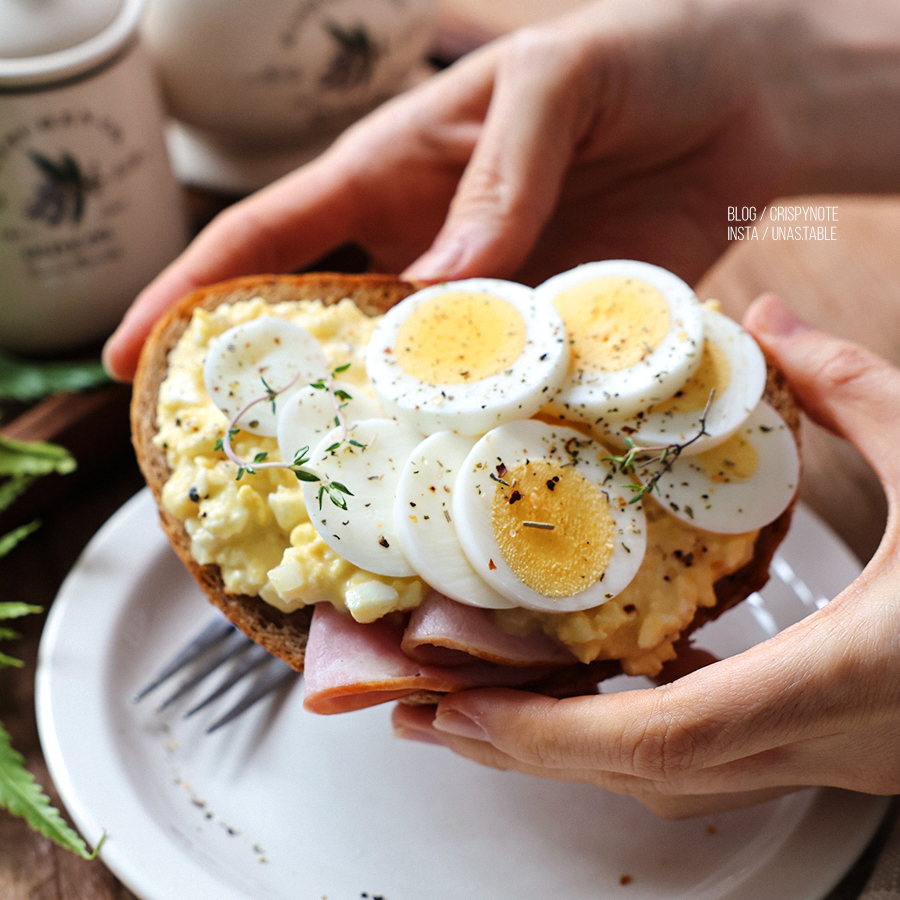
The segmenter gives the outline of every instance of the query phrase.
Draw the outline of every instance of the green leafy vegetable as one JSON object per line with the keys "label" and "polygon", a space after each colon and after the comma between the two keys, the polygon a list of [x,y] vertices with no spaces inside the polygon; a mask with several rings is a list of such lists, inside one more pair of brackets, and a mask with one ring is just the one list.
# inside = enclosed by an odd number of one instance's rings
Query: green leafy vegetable
{"label": "green leafy vegetable", "polygon": [[[7,602],[0,602],[0,620],[16,618],[33,613],[42,612],[41,607],[23,603]],[[0,651],[0,668],[7,667],[22,667],[22,661]],[[0,627],[0,641],[14,640],[21,636],[11,628]],[[3,555],[2,541],[0,541],[0,555]],[[29,532],[35,529],[29,528]]]}
{"label": "green leafy vegetable", "polygon": [[24,818],[31,827],[63,847],[87,859],[94,859],[100,846],[91,854],[80,836],[69,826],[25,767],[23,757],[11,745],[9,734],[0,723],[0,807],[4,807],[12,814]]}
{"label": "green leafy vegetable", "polygon": [[20,441],[0,436],[0,476],[20,477],[25,476],[40,476],[55,472],[59,474],[68,474],[76,468],[76,461],[65,448],[58,445],[40,441]]}
{"label": "green leafy vegetable", "polygon": [[[0,722],[0,808],[25,819],[30,826],[62,847],[88,859],[95,858],[97,850],[91,853],[79,835],[67,824],[25,766],[24,759],[11,745],[9,734]],[[37,478],[52,472],[67,474],[75,468],[76,462],[65,448],[43,442],[23,442],[0,437],[0,510],[6,509]],[[0,537],[0,557],[5,556],[22,540],[39,526],[36,521],[18,527]],[[41,611],[40,607],[22,602],[0,602],[0,622],[15,619]],[[0,669],[21,666],[23,661],[0,651]],[[20,635],[6,626],[0,628],[0,641],[14,640]],[[2,359],[0,359],[0,380],[2,380]]]}
{"label": "green leafy vegetable", "polygon": [[36,521],[19,527],[4,535],[0,536],[0,558],[8,553],[23,539],[39,527],[39,523]]}
{"label": "green leafy vegetable", "polygon": [[85,362],[43,361],[26,360],[5,351],[0,351],[0,399],[30,402],[55,393],[80,391],[108,383],[110,379],[99,361],[93,360]]}

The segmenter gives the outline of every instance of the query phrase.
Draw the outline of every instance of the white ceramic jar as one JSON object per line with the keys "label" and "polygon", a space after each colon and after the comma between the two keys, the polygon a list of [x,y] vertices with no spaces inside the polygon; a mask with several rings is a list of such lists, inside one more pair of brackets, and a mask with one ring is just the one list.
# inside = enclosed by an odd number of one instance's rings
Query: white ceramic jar
{"label": "white ceramic jar", "polygon": [[182,190],[173,176],[164,141],[164,112],[152,68],[137,37],[145,0],[45,0],[40,4],[0,0],[0,205],[0,347],[24,353],[50,353],[99,342],[112,331],[137,292],[180,252],[188,240]]}
{"label": "white ceramic jar", "polygon": [[177,122],[169,138],[174,161],[181,179],[219,189],[252,190],[323,150],[346,126],[423,74],[425,59],[436,26],[437,0],[164,0],[149,0],[143,29],[144,39],[160,74],[168,110]]}

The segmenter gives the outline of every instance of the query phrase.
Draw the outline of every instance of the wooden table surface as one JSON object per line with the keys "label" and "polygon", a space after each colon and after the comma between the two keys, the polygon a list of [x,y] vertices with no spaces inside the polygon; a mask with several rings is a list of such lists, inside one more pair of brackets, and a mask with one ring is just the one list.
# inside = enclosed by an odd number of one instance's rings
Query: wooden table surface
{"label": "wooden table surface", "polygon": [[[900,236],[900,199],[837,197],[814,200],[838,207],[833,241],[777,241],[770,238],[736,244],[699,285],[701,296],[717,296],[732,315],[738,316],[754,296],[765,290],[773,290],[813,322],[864,343],[900,364],[900,259],[894,250]],[[143,485],[125,436],[127,426],[123,404],[118,401],[102,406],[103,424],[90,434],[77,437],[86,464],[83,478],[73,480],[67,494],[56,497],[42,513],[43,526],[0,563],[0,600],[22,600],[49,608],[62,580],[91,536],[114,511]],[[22,821],[0,812],[0,899],[5,900],[127,900],[134,897],[99,861],[86,862],[33,834]],[[871,473],[854,449],[811,427],[806,436],[803,498],[825,517],[850,546],[864,559],[871,555],[882,532],[885,515],[883,498]],[[25,755],[29,768],[58,803],[39,747],[33,706],[36,657],[43,616],[31,616],[18,623],[24,640],[3,647],[24,659],[24,668],[0,670],[0,717],[12,734],[14,746]],[[832,894],[833,900],[855,898],[870,863],[871,852]],[[723,209],[722,229],[728,226]]]}

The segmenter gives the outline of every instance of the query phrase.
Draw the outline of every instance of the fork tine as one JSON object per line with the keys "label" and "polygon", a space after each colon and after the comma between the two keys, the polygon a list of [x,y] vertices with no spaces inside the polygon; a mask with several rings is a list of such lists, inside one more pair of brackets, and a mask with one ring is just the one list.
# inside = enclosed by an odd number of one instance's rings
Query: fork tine
{"label": "fork tine", "polygon": [[174,702],[182,697],[196,686],[216,669],[229,660],[245,652],[255,645],[253,641],[239,632],[233,639],[229,639],[229,642],[188,678],[159,706],[158,710],[162,711]]}
{"label": "fork tine", "polygon": [[170,696],[166,698],[156,711],[161,712],[193,689],[216,670],[230,661],[235,660],[228,674],[212,692],[184,714],[185,719],[207,706],[224,694],[239,681],[261,668],[249,688],[237,702],[205,730],[210,733],[230,722],[263,698],[299,676],[287,663],[275,657],[242,633],[228,621],[217,618],[206,626],[178,652],[133,699],[137,702],[179,672],[191,667],[185,679]]}
{"label": "fork tine", "polygon": [[152,681],[140,690],[135,697],[135,702],[139,701],[166,681],[207,650],[219,643],[233,633],[236,629],[228,620],[216,619],[208,624],[200,633],[177,653],[157,674]]}
{"label": "fork tine", "polygon": [[233,720],[266,696],[278,690],[283,686],[293,682],[299,677],[300,673],[295,670],[282,660],[274,658],[269,666],[256,681],[252,689],[226,713],[206,728],[206,734],[210,734]]}
{"label": "fork tine", "polygon": [[247,675],[273,658],[263,647],[255,645],[247,651],[246,658],[240,664],[235,666],[225,679],[219,684],[217,688],[201,701],[186,712],[184,718],[189,717],[221,696],[231,687]]}

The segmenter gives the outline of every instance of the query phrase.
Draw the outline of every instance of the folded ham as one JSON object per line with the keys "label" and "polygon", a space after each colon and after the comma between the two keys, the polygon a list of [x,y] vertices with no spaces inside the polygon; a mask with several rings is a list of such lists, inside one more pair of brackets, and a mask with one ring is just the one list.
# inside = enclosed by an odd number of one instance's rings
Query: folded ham
{"label": "folded ham", "polygon": [[471,687],[527,687],[561,668],[575,664],[574,656],[540,632],[524,637],[511,636],[497,627],[484,609],[462,605],[433,591],[406,621],[389,618],[362,625],[327,602],[316,605],[311,624],[304,671],[306,708],[317,713],[340,713],[399,699],[424,691],[449,692]]}

